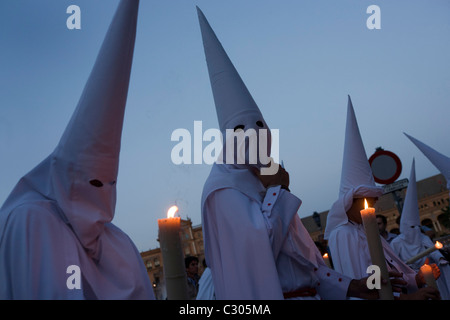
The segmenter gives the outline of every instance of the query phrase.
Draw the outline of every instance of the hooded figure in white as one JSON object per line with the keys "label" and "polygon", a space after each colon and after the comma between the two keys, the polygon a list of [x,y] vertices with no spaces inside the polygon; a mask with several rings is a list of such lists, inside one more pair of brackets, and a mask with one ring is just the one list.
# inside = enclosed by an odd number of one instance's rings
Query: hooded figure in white
{"label": "hooded figure in white", "polygon": [[111,223],[114,216],[121,136],[135,41],[139,0],[122,0],[111,23],[94,66],[75,111],[58,145],[49,156],[20,180],[9,196],[0,210],[0,299],[154,299],[152,287],[140,254],[131,240],[125,233]]}
{"label": "hooded figure in white", "polygon": [[[415,162],[413,158],[409,182],[406,195],[400,222],[400,230],[401,234],[394,239],[390,244],[397,255],[405,262],[415,256],[426,250],[434,245],[430,238],[421,232],[420,215],[419,215],[415,168]],[[447,300],[450,298],[449,294],[450,282],[450,268],[448,262],[440,252],[437,250],[427,256],[423,257],[409,266],[417,272],[425,262],[426,258],[429,258],[430,262],[438,264],[441,274],[437,281],[439,291],[443,300]]]}
{"label": "hooded figure in white", "polygon": [[[205,255],[207,264],[211,269],[216,299],[282,299],[287,298],[302,299],[345,299],[351,279],[327,268],[319,251],[302,224],[297,213],[302,201],[292,194],[283,185],[264,186],[255,171],[263,168],[267,161],[263,158],[270,155],[270,131],[259,109],[210,26],[202,12],[197,8],[210,80],[220,127],[226,139],[224,155],[231,151],[226,129],[231,131],[255,129],[258,142],[268,142],[268,148],[252,163],[249,159],[251,145],[238,144],[237,149],[241,151],[240,155],[248,160],[245,164],[233,163],[236,158],[220,164],[216,161],[204,186],[202,197],[202,221],[205,245]],[[260,134],[260,128],[268,131],[265,136]]]}
{"label": "hooded figure in white", "polygon": [[404,133],[416,146],[430,161],[441,173],[447,181],[447,189],[450,189],[450,158],[438,152],[432,148],[420,141],[405,133]]}
{"label": "hooded figure in white", "polygon": [[[360,279],[367,276],[366,269],[372,264],[363,224],[348,219],[347,213],[353,205],[354,199],[363,198],[377,198],[383,194],[382,188],[375,185],[373,176],[363,144],[350,97],[348,97],[348,101],[344,153],[342,168],[339,199],[334,203],[329,212],[324,236],[328,241],[331,256],[335,270],[353,278]],[[392,250],[388,242],[380,236],[389,271],[402,272],[404,280],[408,283],[407,287],[408,293],[415,292],[418,288],[415,279],[416,273],[403,262]]]}

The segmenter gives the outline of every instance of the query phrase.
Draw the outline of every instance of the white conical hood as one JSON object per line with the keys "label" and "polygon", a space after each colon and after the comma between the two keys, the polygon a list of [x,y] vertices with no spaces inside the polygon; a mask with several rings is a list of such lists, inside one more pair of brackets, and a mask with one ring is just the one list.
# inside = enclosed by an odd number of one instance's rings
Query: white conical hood
{"label": "white conical hood", "polygon": [[325,233],[325,238],[327,238],[332,230],[348,221],[346,211],[349,210],[353,202],[353,198],[364,197],[378,197],[382,195],[382,188],[375,185],[373,175],[365,150],[360,133],[352,103],[350,96],[348,96],[347,116],[346,123],[345,138],[343,159],[339,194],[339,198],[334,204],[330,210],[327,217],[327,223]]}
{"label": "white conical hood", "polygon": [[354,110],[350,96],[348,96],[347,116],[346,125],[344,151],[341,174],[340,189],[339,195],[341,196],[348,192],[349,190],[362,185],[371,186],[375,186],[373,175],[365,150],[360,133]]}
{"label": "white conical hood", "polygon": [[29,200],[43,198],[54,201],[61,211],[61,216],[70,226],[88,253],[95,258],[98,254],[98,238],[104,228],[104,224],[113,220],[116,200],[116,182],[118,170],[121,136],[135,41],[139,0],[121,0],[105,38],[92,71],[73,115],[59,143],[53,153],[21,179],[1,209],[8,210]]}
{"label": "white conical hood", "polygon": [[[197,7],[198,14],[206,59],[220,130],[225,138],[225,143],[223,147],[222,152],[218,157],[219,163],[234,164],[241,168],[248,168],[248,165],[256,168],[260,168],[269,163],[271,150],[271,132],[258,107],[205,17],[201,10]],[[244,133],[249,137],[244,139],[239,139],[236,147],[234,144],[235,139],[233,130],[239,127],[242,128]],[[279,166],[275,166],[276,170],[269,170],[267,174],[273,174],[277,172]],[[236,148],[237,151],[230,152],[229,150]],[[249,144],[245,141],[253,141]]]}
{"label": "white conical hood", "polygon": [[107,161],[114,167],[118,166],[122,128],[133,56],[139,0],[130,0],[128,1],[121,1],[105,38],[92,71],[76,108],[55,152],[59,158],[76,163],[83,163],[86,159],[89,163],[93,157],[101,159],[102,165]]}
{"label": "white conical hood", "polygon": [[415,165],[415,160],[413,159],[409,181],[402,211],[400,223],[400,231],[404,236],[408,243],[412,243],[421,244],[420,232],[420,218],[418,206],[418,199],[416,182]]}
{"label": "white conical hood", "polygon": [[447,181],[447,188],[450,189],[450,158],[438,152],[432,148],[420,141],[405,133],[404,133],[416,146],[432,163],[441,173],[445,177]]}

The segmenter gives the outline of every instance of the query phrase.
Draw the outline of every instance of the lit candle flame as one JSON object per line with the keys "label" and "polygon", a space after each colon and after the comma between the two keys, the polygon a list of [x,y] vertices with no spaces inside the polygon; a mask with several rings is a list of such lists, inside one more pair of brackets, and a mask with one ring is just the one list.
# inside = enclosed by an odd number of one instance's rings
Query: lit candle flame
{"label": "lit candle flame", "polygon": [[443,247],[442,243],[441,243],[438,241],[436,241],[435,246],[436,249],[441,249]]}
{"label": "lit candle flame", "polygon": [[328,254],[326,252],[323,256],[323,258],[328,258]]}
{"label": "lit candle flame", "polygon": [[178,207],[174,205],[175,206],[170,207],[167,213],[167,218],[174,218],[175,215],[178,210]]}
{"label": "lit candle flame", "polygon": [[368,209],[368,204],[366,199],[364,199],[365,207],[365,209]]}

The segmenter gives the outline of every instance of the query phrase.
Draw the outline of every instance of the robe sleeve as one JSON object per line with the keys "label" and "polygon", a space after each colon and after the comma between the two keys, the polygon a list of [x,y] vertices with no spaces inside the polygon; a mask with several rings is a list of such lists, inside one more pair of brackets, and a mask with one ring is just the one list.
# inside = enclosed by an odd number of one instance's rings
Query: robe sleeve
{"label": "robe sleeve", "polygon": [[82,289],[71,289],[67,286],[67,282],[72,273],[76,275],[74,271],[67,272],[69,266],[80,265],[77,257],[69,254],[71,252],[76,252],[76,248],[71,247],[73,242],[65,224],[48,208],[35,205],[21,205],[10,213],[0,240],[0,299],[42,300],[51,299],[83,299]]}
{"label": "robe sleeve", "polygon": [[239,191],[232,189],[220,189],[209,196],[205,204],[203,216],[203,225],[206,244],[205,249],[208,261],[207,262],[211,268],[217,300],[230,299],[268,300],[279,299],[284,299],[278,275],[267,228],[262,214],[260,205]]}

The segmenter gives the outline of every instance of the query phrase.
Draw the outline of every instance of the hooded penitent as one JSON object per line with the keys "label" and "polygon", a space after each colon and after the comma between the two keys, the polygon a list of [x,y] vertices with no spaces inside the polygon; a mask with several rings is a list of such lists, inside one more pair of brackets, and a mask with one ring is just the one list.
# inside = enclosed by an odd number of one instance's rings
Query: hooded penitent
{"label": "hooded penitent", "polygon": [[[116,183],[118,172],[122,129],[134,49],[138,12],[139,0],[122,0],[111,23],[93,68],[74,112],[55,150],[42,162],[22,178],[12,192],[1,209],[0,222],[0,237],[3,246],[6,241],[7,221],[14,219],[14,210],[26,208],[29,204],[36,208],[43,207],[42,211],[50,212],[68,227],[60,230],[69,230],[88,258],[98,263],[97,276],[89,278],[89,267],[80,266],[87,282],[106,281],[117,282],[110,287],[103,283],[103,289],[99,289],[94,283],[89,283],[96,298],[107,297],[121,298],[134,296],[135,282],[126,273],[142,273],[141,262],[136,259],[135,248],[130,239],[110,223],[114,216],[116,200]],[[117,275],[101,280],[101,261],[108,261],[113,265],[116,258]],[[142,293],[147,290],[147,278],[141,278],[142,284],[137,285],[142,289],[140,297],[151,297],[153,293]],[[67,250],[68,246],[64,244],[62,239],[52,239],[51,231],[41,237],[49,237],[48,241],[56,242],[61,241],[61,250]],[[34,218],[44,220],[48,216],[33,208],[32,213]],[[122,265],[126,259],[130,260],[131,269]],[[130,282],[121,283],[125,278],[129,278]],[[42,250],[46,250],[46,245],[42,244]],[[55,251],[48,255],[57,255]],[[45,240],[32,239],[37,242]]]}
{"label": "hooded penitent", "polygon": [[[202,196],[202,222],[205,245],[205,257],[212,273],[216,297],[220,299],[283,299],[283,291],[290,291],[307,286],[313,287],[320,282],[320,295],[330,295],[345,297],[349,280],[336,275],[324,265],[322,257],[297,214],[302,201],[280,186],[265,188],[252,169],[262,169],[259,163],[246,163],[241,165],[225,161],[221,164],[215,163],[208,178],[205,183]],[[268,129],[260,111],[207,21],[202,12],[197,8],[211,85],[220,128],[225,136],[227,129],[232,131],[240,129],[246,132],[250,129],[256,130]],[[236,148],[247,154],[249,149],[241,144]],[[318,274],[336,281],[319,281]],[[225,153],[229,152],[229,145],[225,144]],[[266,138],[257,138],[270,140],[270,131]],[[239,261],[238,269],[235,261]],[[266,155],[270,154],[269,147]]]}
{"label": "hooded penitent", "polygon": [[348,98],[346,127],[343,159],[340,185],[339,198],[333,205],[328,214],[325,235],[326,240],[332,230],[341,225],[347,223],[348,219],[346,213],[350,208],[353,202],[353,198],[372,197],[378,197],[382,195],[382,188],[375,185],[373,175],[364,147],[357,122],[354,110],[350,96]]}
{"label": "hooded penitent", "polygon": [[[400,223],[400,231],[403,236],[407,242],[411,243],[419,243],[421,230],[420,229],[420,218],[418,206],[417,186],[416,181],[415,165],[415,161],[413,158],[411,169],[409,181],[406,195],[402,211]],[[416,252],[417,255],[420,252]]]}
{"label": "hooded penitent", "polygon": [[[418,202],[415,167],[415,161],[413,158],[411,169],[408,186],[400,221],[400,230],[401,234],[399,236],[392,240],[391,245],[396,253],[405,261],[423,251],[420,218],[418,206]],[[421,264],[416,269],[417,271]]]}
{"label": "hooded penitent", "polygon": [[420,141],[409,135],[404,133],[416,146],[432,163],[441,173],[446,178],[447,182],[447,188],[450,189],[450,158],[438,152],[432,148]]}

